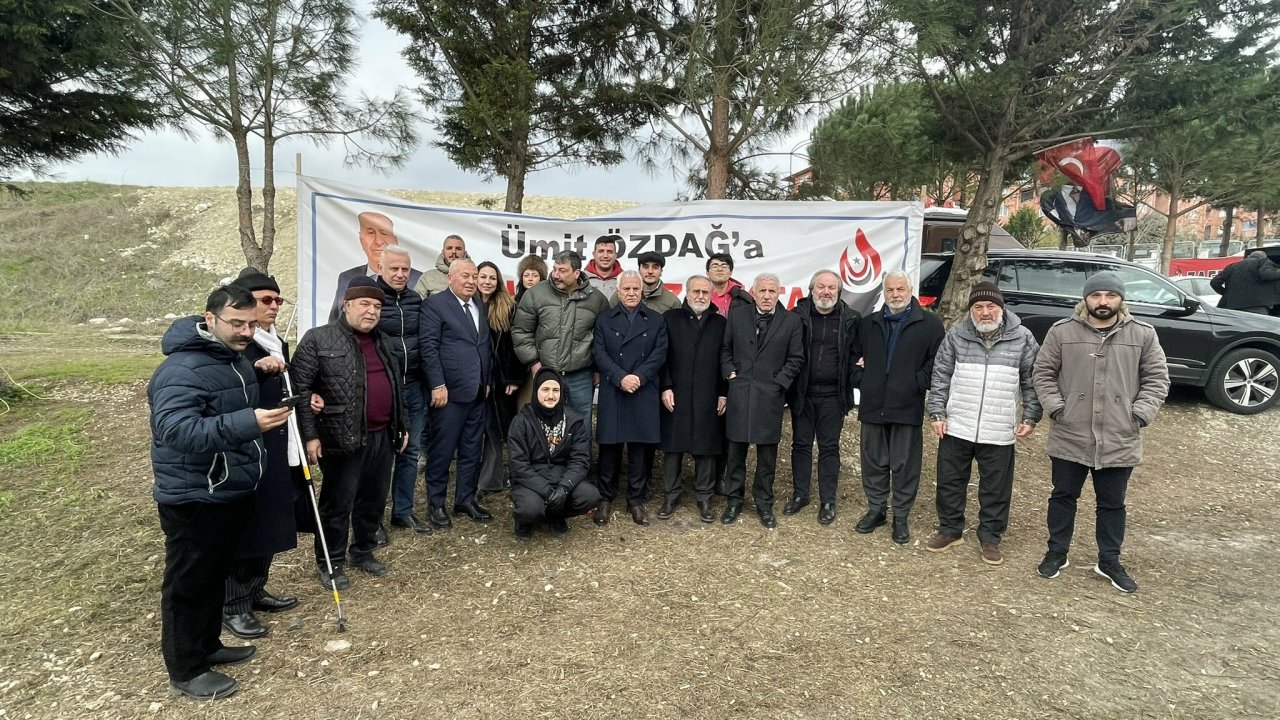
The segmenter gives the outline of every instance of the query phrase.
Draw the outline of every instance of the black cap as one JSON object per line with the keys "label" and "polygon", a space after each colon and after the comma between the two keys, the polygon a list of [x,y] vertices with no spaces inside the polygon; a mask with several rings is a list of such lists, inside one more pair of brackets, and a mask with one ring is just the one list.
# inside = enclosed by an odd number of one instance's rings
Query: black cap
{"label": "black cap", "polygon": [[380,302],[385,302],[385,293],[378,285],[375,279],[365,276],[361,276],[351,280],[344,294],[344,301],[347,301],[359,298],[370,298],[378,300]]}
{"label": "black cap", "polygon": [[239,274],[233,284],[250,291],[269,290],[279,293],[280,289],[278,284],[273,276],[266,275],[254,267],[246,267]]}
{"label": "black cap", "polygon": [[651,251],[641,253],[637,258],[637,266],[643,265],[647,263],[652,263],[664,268],[666,263],[665,257],[659,253]]}

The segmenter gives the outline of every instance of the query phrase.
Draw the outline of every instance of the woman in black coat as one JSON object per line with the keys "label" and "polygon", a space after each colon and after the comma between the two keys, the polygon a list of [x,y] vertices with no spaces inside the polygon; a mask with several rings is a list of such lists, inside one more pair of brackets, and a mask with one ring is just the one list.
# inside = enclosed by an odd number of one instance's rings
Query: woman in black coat
{"label": "woman in black coat", "polygon": [[534,377],[534,400],[519,412],[511,425],[508,439],[510,476],[512,484],[511,497],[514,508],[515,534],[518,540],[525,541],[531,539],[534,524],[545,519],[558,537],[569,532],[566,518],[585,513],[599,502],[599,492],[586,478],[590,463],[591,443],[589,431],[582,416],[567,408],[566,393],[561,376],[553,370],[543,369]]}
{"label": "woman in black coat", "polygon": [[515,355],[511,334],[511,325],[516,305],[497,266],[487,260],[478,266],[477,289],[487,309],[494,373],[487,403],[486,438],[477,491],[482,495],[500,491],[510,485],[503,476],[502,449],[506,441],[508,429],[516,410],[516,393],[528,377],[527,369]]}

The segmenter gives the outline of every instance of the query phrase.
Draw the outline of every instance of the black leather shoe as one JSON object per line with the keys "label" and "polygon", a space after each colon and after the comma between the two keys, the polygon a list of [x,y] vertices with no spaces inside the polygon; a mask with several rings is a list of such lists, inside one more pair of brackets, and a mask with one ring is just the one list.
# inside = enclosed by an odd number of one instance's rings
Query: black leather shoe
{"label": "black leather shoe", "polygon": [[836,507],[835,503],[821,503],[817,519],[820,524],[825,525],[831,524],[834,520],[836,516]]}
{"label": "black leather shoe", "polygon": [[642,504],[628,504],[628,511],[636,525],[647,526],[651,523],[648,518],[646,510]]}
{"label": "black leather shoe", "polygon": [[525,543],[531,541],[533,537],[533,529],[532,525],[524,525],[517,522],[514,527],[514,535],[517,542]]}
{"label": "black leather shoe", "polygon": [[452,522],[449,515],[442,506],[438,507],[430,507],[428,518],[430,523],[440,529],[448,529],[452,527]]}
{"label": "black leather shoe", "polygon": [[800,510],[809,505],[810,501],[809,498],[798,498],[794,497],[786,503],[782,511],[784,515],[789,516],[797,514]]}
{"label": "black leather shoe", "polygon": [[453,511],[454,515],[461,514],[465,514],[473,521],[477,523],[488,523],[492,521],[494,517],[474,500],[468,503],[454,506]]}
{"label": "black leather shoe", "polygon": [[763,527],[767,529],[773,529],[777,527],[777,523],[776,518],[771,509],[766,509],[762,510],[758,510],[759,519]]}
{"label": "black leather shoe", "polygon": [[201,700],[210,700],[228,697],[236,691],[238,686],[236,681],[230,677],[214,670],[209,670],[186,682],[170,681],[170,689],[182,695]]}
{"label": "black leather shoe", "polygon": [[411,513],[407,515],[393,517],[391,524],[396,527],[408,529],[420,534],[432,534],[432,527],[427,523],[419,519]]}
{"label": "black leather shoe", "polygon": [[375,533],[375,542],[378,547],[387,547],[390,543],[390,537],[386,528],[385,524],[380,522]]}
{"label": "black leather shoe", "polygon": [[252,607],[253,611],[273,613],[285,611],[295,607],[298,603],[298,598],[291,596],[275,596],[269,593],[264,592],[262,596],[253,602]]}
{"label": "black leather shoe", "polygon": [[610,521],[611,509],[611,500],[601,500],[592,515],[593,523],[598,526],[606,525]]}
{"label": "black leather shoe", "polygon": [[665,520],[669,519],[674,515],[676,503],[672,502],[670,499],[666,499],[657,512],[657,518],[660,520]]}
{"label": "black leather shoe", "polygon": [[208,662],[212,665],[219,665],[232,666],[244,664],[253,658],[256,654],[256,647],[252,645],[237,647],[224,647],[216,651],[209,657]]}
{"label": "black leather shoe", "polygon": [[906,517],[899,517],[895,516],[893,520],[892,533],[892,538],[895,543],[900,544],[905,544],[909,541],[910,535],[908,525],[908,521]]}
{"label": "black leather shoe", "polygon": [[355,568],[372,575],[380,577],[387,574],[388,568],[385,564],[371,556],[359,561],[352,561],[351,564]]}
{"label": "black leather shoe", "polygon": [[562,517],[551,520],[549,525],[552,532],[557,538],[564,538],[570,533],[570,527],[565,519]]}
{"label": "black leather shoe", "polygon": [[873,532],[876,528],[886,524],[886,514],[882,511],[869,511],[856,523],[855,531],[861,534],[867,534]]}
{"label": "black leather shoe", "polygon": [[730,500],[721,518],[722,524],[732,524],[736,522],[741,512],[743,504],[741,500]]}
{"label": "black leather shoe", "polygon": [[266,636],[269,632],[269,628],[260,623],[252,612],[224,616],[222,624],[224,628],[236,636],[245,639],[254,639]]}
{"label": "black leather shoe", "polygon": [[[343,566],[338,565],[334,565],[332,581],[336,586],[337,590],[344,591],[350,588],[350,584],[349,580],[345,574]],[[325,566],[322,566],[319,571],[319,581],[325,589],[331,591],[332,589],[330,576]]]}
{"label": "black leather shoe", "polygon": [[715,515],[710,501],[698,501],[697,504],[700,520],[705,523],[713,523],[715,520]]}

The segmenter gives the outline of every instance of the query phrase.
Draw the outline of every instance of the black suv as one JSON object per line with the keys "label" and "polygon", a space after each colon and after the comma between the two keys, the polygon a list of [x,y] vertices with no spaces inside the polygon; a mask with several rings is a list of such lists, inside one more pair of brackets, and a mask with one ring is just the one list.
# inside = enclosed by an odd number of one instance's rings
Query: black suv
{"label": "black suv", "polygon": [[[1142,266],[1113,257],[1089,253],[1034,250],[991,250],[982,279],[998,284],[1008,305],[1041,342],[1052,323],[1071,315],[1082,296],[1083,285],[1090,275],[1107,270],[1118,275],[1126,287],[1125,301],[1133,315],[1155,327],[1167,357],[1172,382],[1202,387],[1211,403],[1238,414],[1255,414],[1275,405],[1280,395],[1280,318],[1209,307],[1181,290],[1165,277]],[[935,253],[922,256],[918,296],[925,307],[935,305],[950,274],[953,253]]]}

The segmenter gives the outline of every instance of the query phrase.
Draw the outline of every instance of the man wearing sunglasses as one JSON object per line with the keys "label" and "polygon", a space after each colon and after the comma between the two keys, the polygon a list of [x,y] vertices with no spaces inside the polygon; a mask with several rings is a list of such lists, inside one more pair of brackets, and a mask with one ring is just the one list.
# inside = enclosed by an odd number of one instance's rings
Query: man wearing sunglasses
{"label": "man wearing sunglasses", "polygon": [[225,648],[219,639],[225,584],[240,538],[254,510],[254,492],[261,480],[267,454],[261,436],[285,424],[290,409],[259,409],[259,388],[253,366],[243,354],[258,327],[255,296],[240,286],[230,285],[217,288],[207,299],[204,315],[181,318],[170,327],[162,341],[162,352],[167,356],[154,373],[148,388],[152,436],[153,492],[165,538],[165,568],[161,591],[162,650],[172,689],[182,694],[204,700],[225,697],[236,691],[237,681],[211,668],[248,662],[257,652],[252,646]]}

